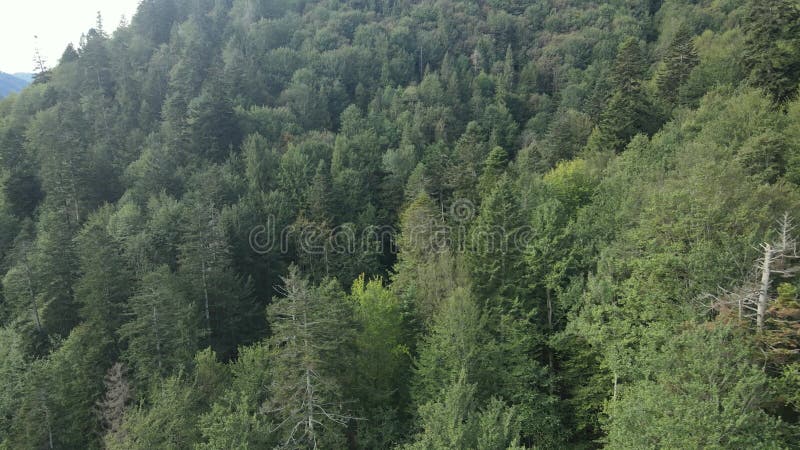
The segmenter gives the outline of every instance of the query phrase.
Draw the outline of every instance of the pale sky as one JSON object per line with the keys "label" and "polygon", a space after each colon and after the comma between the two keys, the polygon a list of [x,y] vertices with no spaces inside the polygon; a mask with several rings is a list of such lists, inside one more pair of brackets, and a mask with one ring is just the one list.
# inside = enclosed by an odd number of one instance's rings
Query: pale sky
{"label": "pale sky", "polygon": [[49,67],[55,66],[68,43],[72,42],[77,48],[81,35],[94,26],[98,10],[102,15],[104,28],[109,35],[116,29],[123,15],[130,21],[140,0],[3,0],[0,10],[0,70],[7,73],[24,72],[33,72],[34,65],[33,58],[37,43],[34,36],[38,36],[38,46]]}

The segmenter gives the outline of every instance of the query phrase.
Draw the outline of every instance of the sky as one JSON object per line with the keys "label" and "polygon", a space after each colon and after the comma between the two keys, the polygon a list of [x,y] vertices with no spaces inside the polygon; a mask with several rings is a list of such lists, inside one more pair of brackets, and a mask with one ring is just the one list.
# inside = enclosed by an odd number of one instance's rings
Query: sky
{"label": "sky", "polygon": [[71,42],[77,47],[80,40],[80,36],[95,25],[97,12],[101,11],[104,29],[110,34],[116,29],[123,14],[129,22],[140,0],[4,0],[0,12],[0,71],[8,73],[33,72],[33,58],[37,44],[49,67],[55,66],[65,47]]}

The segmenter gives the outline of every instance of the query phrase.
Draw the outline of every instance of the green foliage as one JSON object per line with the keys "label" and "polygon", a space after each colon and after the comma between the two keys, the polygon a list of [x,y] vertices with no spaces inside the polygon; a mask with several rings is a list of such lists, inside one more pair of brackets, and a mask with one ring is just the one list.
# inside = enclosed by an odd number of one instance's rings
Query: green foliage
{"label": "green foliage", "polygon": [[257,344],[253,346],[240,348],[237,360],[230,366],[231,380],[212,407],[199,418],[199,428],[203,436],[203,442],[197,446],[204,449],[226,448],[237,449],[260,448],[276,445],[275,436],[271,433],[272,425],[262,411],[262,405],[267,397],[270,383],[270,350],[266,345]]}
{"label": "green foliage", "polygon": [[744,343],[736,331],[722,324],[690,327],[671,339],[648,363],[649,378],[622,387],[618,398],[609,403],[608,443],[610,448],[652,448],[685,446],[711,448],[747,447],[752,448],[781,448],[788,444],[780,439],[782,425],[780,421],[767,415],[761,408],[767,394],[767,377],[751,359],[753,348]]}
{"label": "green foliage", "polygon": [[[131,20],[110,34],[100,21],[50,69],[41,66],[31,87],[0,101],[0,385],[0,448],[426,448],[765,447],[790,446],[799,422],[795,273],[781,265],[770,275],[766,320],[760,334],[747,329],[747,307],[731,312],[737,295],[752,289],[759,244],[773,241],[775,219],[800,215],[799,13],[796,0],[734,2],[550,0],[467,2],[145,0]],[[721,325],[735,316],[742,329]]]}
{"label": "green foliage", "polygon": [[105,207],[91,216],[76,238],[78,256],[79,254],[81,276],[76,283],[75,296],[81,306],[81,318],[99,330],[103,330],[109,337],[122,325],[124,303],[130,298],[134,282],[134,276],[128,262],[122,255],[121,244],[108,233],[109,219],[112,211],[110,207]]}
{"label": "green foliage", "polygon": [[471,293],[465,289],[459,287],[441,305],[434,318],[429,335],[424,338],[420,346],[412,393],[417,404],[422,406],[427,400],[436,398],[449,384],[456,381],[462,375],[467,383],[477,384],[482,388],[492,381],[488,377],[490,355],[484,351],[490,338],[487,333],[485,321],[481,311]]}
{"label": "green foliage", "polygon": [[360,444],[368,448],[387,447],[401,441],[402,421],[407,412],[408,395],[406,383],[409,375],[410,358],[408,345],[404,342],[405,334],[401,305],[398,298],[389,290],[383,286],[381,280],[376,278],[366,282],[363,274],[353,282],[351,294],[354,316],[359,327],[355,337],[355,352],[350,375],[345,383],[352,386],[348,390],[353,398],[357,399],[359,416],[374,418],[357,424]]}
{"label": "green foliage", "polygon": [[611,76],[614,89],[601,116],[594,140],[590,139],[590,147],[594,150],[607,150],[622,151],[630,140],[638,133],[653,133],[659,127],[659,119],[650,101],[647,97],[642,85],[646,69],[646,64],[640,44],[636,39],[631,38],[622,43],[619,48]]}
{"label": "green foliage", "polygon": [[492,399],[481,409],[475,398],[476,385],[467,383],[463,370],[452,383],[444,388],[439,401],[432,401],[420,407],[420,420],[423,431],[415,437],[415,443],[403,447],[407,449],[433,449],[442,450],[451,448],[498,450],[522,448],[517,446],[515,437],[518,432],[519,424],[515,416],[513,408],[509,408],[497,399]]}
{"label": "green foliage", "polygon": [[26,372],[28,368],[28,363],[25,358],[24,344],[19,334],[9,328],[3,328],[0,332],[0,365],[0,380],[5,388],[0,396],[0,443],[0,447],[10,445],[8,441],[12,433],[14,423],[13,416],[19,410],[25,386]]}
{"label": "green foliage", "polygon": [[515,194],[512,182],[507,175],[503,175],[483,201],[480,212],[470,232],[468,246],[470,251],[468,257],[476,294],[482,298],[503,297],[512,299],[525,293],[524,284],[524,274],[522,253],[527,230],[525,228],[518,201]]}

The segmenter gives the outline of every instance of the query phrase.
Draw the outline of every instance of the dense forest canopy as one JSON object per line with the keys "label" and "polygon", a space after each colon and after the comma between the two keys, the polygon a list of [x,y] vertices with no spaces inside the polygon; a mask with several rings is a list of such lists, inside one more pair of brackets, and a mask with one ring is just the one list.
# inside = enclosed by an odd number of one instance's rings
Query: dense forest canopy
{"label": "dense forest canopy", "polygon": [[425,0],[142,0],[134,17],[109,36],[101,21],[25,90],[0,101],[0,449],[312,449],[792,448],[800,441],[800,269],[793,218],[800,222],[800,5],[797,0]]}

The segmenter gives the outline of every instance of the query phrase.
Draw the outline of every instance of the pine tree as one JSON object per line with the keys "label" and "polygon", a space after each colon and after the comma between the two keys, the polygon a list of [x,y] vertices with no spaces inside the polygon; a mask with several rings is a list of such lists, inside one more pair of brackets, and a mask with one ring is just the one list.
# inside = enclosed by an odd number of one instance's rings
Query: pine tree
{"label": "pine tree", "polygon": [[10,267],[3,279],[3,291],[4,301],[7,312],[17,317],[18,323],[30,323],[32,329],[39,333],[43,333],[44,329],[41,317],[41,305],[37,294],[38,288],[37,277],[34,269],[32,257],[35,234],[33,221],[28,220],[22,222],[20,231],[14,241],[7,257]]}
{"label": "pine tree", "polygon": [[462,370],[450,384],[445,387],[437,398],[421,406],[419,412],[422,431],[415,436],[413,443],[402,448],[409,450],[441,450],[452,449],[511,450],[524,448],[517,444],[520,425],[515,415],[515,411],[498,399],[492,399],[484,406],[475,398],[478,391],[476,384],[468,383],[466,373]]}
{"label": "pine tree", "polygon": [[459,287],[467,287],[469,283],[467,274],[461,258],[449,244],[453,237],[449,232],[443,221],[443,212],[437,211],[437,207],[427,194],[421,193],[401,214],[400,226],[401,232],[397,242],[399,250],[398,261],[394,269],[395,273],[392,279],[392,289],[402,301],[408,327],[419,332],[431,321],[440,304]]}
{"label": "pine tree", "polygon": [[355,353],[350,374],[347,380],[352,397],[357,400],[359,415],[370,420],[356,422],[359,443],[366,448],[384,448],[401,440],[404,420],[408,413],[408,377],[410,373],[410,361],[409,348],[404,341],[406,337],[400,300],[376,278],[367,281],[363,274],[353,282],[350,298],[358,328],[355,340]]}
{"label": "pine tree", "polygon": [[306,208],[308,213],[309,219],[316,223],[325,224],[330,218],[332,214],[330,212],[332,206],[330,203],[331,183],[326,165],[324,161],[320,161],[318,165],[310,187],[306,196]]}
{"label": "pine tree", "polygon": [[271,378],[270,359],[274,351],[264,343],[259,343],[252,346],[240,348],[236,360],[230,366],[232,378],[230,383],[212,406],[199,420],[199,427],[204,439],[198,447],[207,450],[213,450],[223,448],[273,448],[277,443],[277,437],[273,432],[275,423],[270,422],[270,417],[264,414],[262,407],[267,397]]}
{"label": "pine tree", "polygon": [[151,403],[146,407],[142,404],[129,408],[117,433],[106,435],[104,443],[110,450],[143,450],[155,448],[193,448],[201,443],[197,425],[201,416],[217,398],[222,389],[229,381],[224,367],[216,361],[216,357],[211,350],[203,350],[188,361],[194,370],[177,370],[173,376],[168,377],[153,385],[149,398]]}
{"label": "pine tree", "polygon": [[452,191],[455,199],[471,201],[475,205],[479,204],[476,189],[481,172],[482,166],[487,157],[489,148],[483,131],[477,122],[470,122],[465,132],[459,139],[453,151],[452,160],[445,175],[446,184]]}
{"label": "pine tree", "polygon": [[31,255],[31,266],[36,278],[35,287],[38,305],[42,308],[41,319],[43,328],[50,334],[66,337],[78,321],[78,312],[73,293],[73,287],[77,277],[78,267],[73,238],[73,231],[60,214],[46,207],[40,215],[34,251]]}
{"label": "pine tree", "polygon": [[482,389],[489,386],[491,381],[487,376],[491,355],[486,351],[489,337],[486,330],[485,318],[472,295],[467,289],[457,288],[441,305],[433,319],[429,333],[420,344],[418,360],[412,385],[412,395],[418,406],[438,396],[446,386],[456,381],[462,372],[468,383],[475,383]]}
{"label": "pine tree", "polygon": [[242,145],[242,151],[244,155],[245,163],[245,175],[248,182],[249,189],[253,192],[268,192],[276,187],[278,165],[280,161],[280,156],[269,145],[266,139],[258,133],[247,136]]}
{"label": "pine tree", "polygon": [[482,199],[487,197],[494,189],[501,176],[505,171],[508,161],[508,155],[506,151],[500,147],[494,147],[487,157],[484,163],[484,168],[479,180],[479,191]]}
{"label": "pine tree", "polygon": [[26,359],[24,341],[21,335],[8,327],[2,327],[0,331],[0,382],[5,387],[0,393],[0,448],[11,445],[8,441],[14,427],[14,418],[19,412],[22,401],[22,397],[26,384],[29,363]]}
{"label": "pine tree", "polygon": [[223,226],[221,213],[214,204],[201,201],[194,201],[189,203],[183,223],[183,239],[179,246],[179,267],[178,274],[185,283],[186,290],[201,312],[203,322],[209,341],[216,352],[226,359],[234,353],[238,343],[250,341],[250,336],[240,331],[252,329],[256,309],[253,301],[250,284],[236,275],[232,268],[230,248]]}

